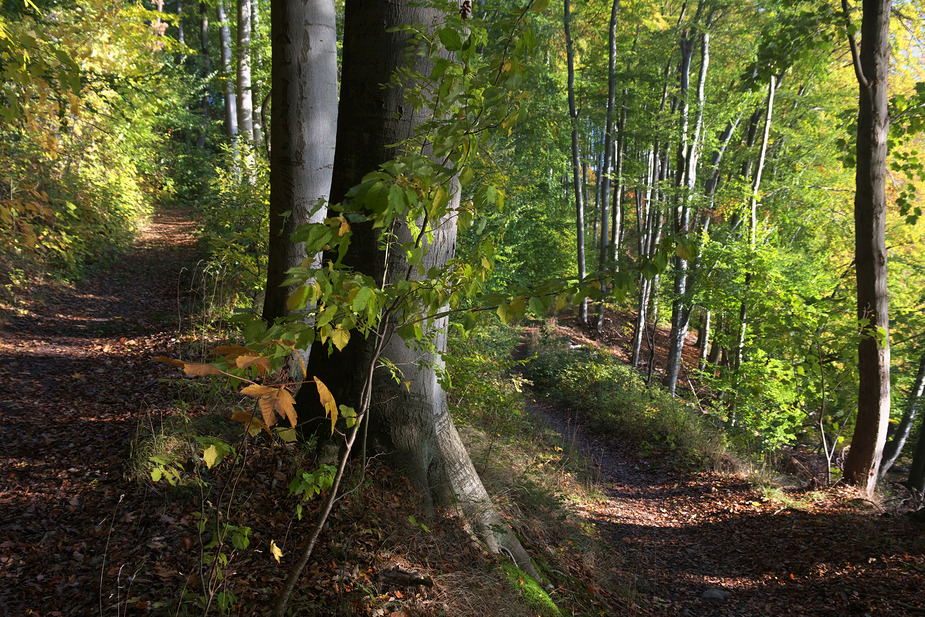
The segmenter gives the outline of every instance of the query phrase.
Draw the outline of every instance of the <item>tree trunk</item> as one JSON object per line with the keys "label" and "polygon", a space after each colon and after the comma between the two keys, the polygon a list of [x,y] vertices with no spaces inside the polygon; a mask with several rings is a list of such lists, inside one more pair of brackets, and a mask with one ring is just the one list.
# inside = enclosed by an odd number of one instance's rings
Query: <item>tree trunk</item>
{"label": "tree trunk", "polygon": [[177,26],[178,30],[177,37],[178,42],[182,45],[185,45],[185,36],[183,20],[183,15],[184,11],[183,4],[182,0],[178,0],[176,12],[177,16]]}
{"label": "tree trunk", "polygon": [[326,203],[331,189],[337,126],[337,56],[334,0],[274,0],[271,6],[272,74],[272,107],[275,120],[271,125],[270,179],[269,254],[263,319],[269,323],[288,314],[286,302],[293,289],[281,286],[288,270],[302,263],[307,258],[304,243],[293,243],[289,239],[298,224],[320,222],[326,214]]}
{"label": "tree trunk", "polygon": [[[200,45],[202,60],[202,78],[205,79],[211,72],[211,62],[208,43],[208,5],[202,1],[200,4]],[[205,146],[206,139],[211,121],[210,99],[209,92],[204,92],[201,104],[203,116],[203,128],[197,141],[197,147],[201,149]]]}
{"label": "tree trunk", "polygon": [[[889,27],[891,8],[891,0],[864,0],[861,30],[861,51],[857,53],[853,35],[849,37],[859,86],[859,99],[855,209],[857,309],[860,331],[858,354],[859,388],[858,413],[850,450],[844,465],[844,478],[869,495],[873,493],[886,437],[890,408],[890,358],[887,283],[887,258],[885,242],[886,205],[885,190],[887,143],[889,125],[888,102],[888,76],[890,53]],[[847,0],[843,0],[843,7],[848,18]]]}
{"label": "tree trunk", "polygon": [[251,74],[250,55],[251,33],[251,15],[250,0],[237,0],[237,80],[236,85],[237,95],[238,124],[240,133],[246,141],[251,142],[253,138],[253,112],[251,94]]}
{"label": "tree trunk", "polygon": [[[712,16],[708,16],[701,37],[701,61],[697,91],[697,115],[692,136],[688,134],[689,112],[689,76],[694,47],[694,32],[681,36],[681,63],[679,71],[681,83],[681,132],[678,155],[677,184],[681,191],[674,218],[674,234],[690,237],[691,205],[696,179],[703,120],[706,76],[709,64],[709,29]],[[689,276],[689,259],[679,253],[674,258],[674,290],[665,383],[670,393],[674,396],[679,375],[684,343],[690,319],[693,285]],[[695,25],[699,20],[704,5],[701,0],[694,21]]]}
{"label": "tree trunk", "polygon": [[[566,42],[568,79],[567,83],[569,110],[569,114],[571,121],[571,158],[573,177],[573,185],[576,213],[577,256],[578,274],[579,279],[583,280],[586,276],[583,188],[578,135],[578,114],[575,98],[575,80],[574,57],[570,26],[570,0],[564,0],[564,29]],[[587,298],[582,298],[579,308],[578,318],[581,323],[588,323]]]}
{"label": "tree trunk", "polygon": [[222,70],[222,79],[224,95],[224,118],[226,135],[232,139],[238,134],[236,99],[232,74],[232,61],[230,31],[223,2],[219,0],[216,5],[217,16],[220,28],[220,54]]}
{"label": "tree trunk", "polygon": [[[617,28],[620,0],[613,0],[611,12],[609,32],[608,92],[603,151],[602,171],[600,175],[600,230],[599,269],[603,272],[611,258],[610,253],[610,198],[611,194],[614,145],[613,133],[614,129],[614,111],[616,99],[616,48]],[[604,302],[602,297],[599,307],[599,312],[596,326],[598,332],[602,332],[604,319]]]}
{"label": "tree trunk", "polygon": [[[377,368],[368,428],[429,504],[454,503],[492,550],[508,550],[521,566],[534,571],[524,550],[497,513],[464,448],[448,412],[446,397],[437,377],[446,345],[446,319],[433,323],[435,351],[413,349],[396,335],[390,338],[382,355],[403,373],[399,384],[385,367]],[[441,13],[406,0],[381,0],[371,3],[360,0],[346,0],[341,90],[331,202],[341,202],[351,187],[359,183],[364,175],[396,156],[395,145],[413,136],[420,122],[429,118],[427,109],[413,109],[397,86],[381,87],[406,61],[407,33],[398,26],[414,23],[433,25],[439,22]],[[374,358],[375,339],[355,334],[343,350],[330,353],[317,341],[309,358],[309,375],[319,377],[330,389],[338,403],[357,407],[365,372]],[[383,251],[380,231],[365,223],[352,225],[352,241],[342,264],[389,286],[410,273],[402,250]],[[427,221],[433,234],[423,269],[444,264],[454,252],[456,226],[451,214],[441,220]],[[300,422],[315,422],[324,416],[317,394],[304,387],[296,396]],[[397,227],[395,243],[410,238],[407,226]],[[459,200],[459,186],[449,186],[448,192]],[[413,68],[429,75],[428,66],[418,66]]]}
{"label": "tree trunk", "polygon": [[[253,143],[257,146],[263,145],[263,129],[260,116],[261,98],[261,93],[258,82],[252,80],[251,91],[252,124],[253,128]],[[251,39],[259,37],[259,0],[250,0],[251,12]],[[260,55],[258,47],[251,45],[251,64],[252,72],[257,71],[259,75],[260,59]]]}
{"label": "tree trunk", "polygon": [[884,447],[882,463],[880,469],[880,478],[884,477],[899,456],[910,434],[925,392],[925,353],[922,354],[916,377],[910,390],[905,409],[902,417],[892,439]]}

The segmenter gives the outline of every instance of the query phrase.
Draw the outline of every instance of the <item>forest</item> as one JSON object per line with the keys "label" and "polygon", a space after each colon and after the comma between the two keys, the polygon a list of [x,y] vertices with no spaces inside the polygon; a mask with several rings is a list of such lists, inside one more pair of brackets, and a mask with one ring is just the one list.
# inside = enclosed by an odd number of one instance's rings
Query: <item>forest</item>
{"label": "forest", "polygon": [[12,615],[632,615],[907,615],[925,611],[925,239],[925,6],[920,0],[561,0],[233,0],[108,0],[3,0],[0,10],[0,505],[0,613]]}

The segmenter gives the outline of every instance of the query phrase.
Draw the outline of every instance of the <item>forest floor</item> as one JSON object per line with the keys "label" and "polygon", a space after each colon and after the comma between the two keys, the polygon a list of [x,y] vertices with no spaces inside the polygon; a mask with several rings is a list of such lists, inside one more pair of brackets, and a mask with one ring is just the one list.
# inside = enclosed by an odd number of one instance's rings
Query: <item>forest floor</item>
{"label": "forest floor", "polygon": [[[185,418],[213,418],[207,382],[181,379],[174,368],[152,362],[153,356],[189,354],[190,315],[185,308],[198,287],[194,225],[181,210],[158,212],[129,255],[75,285],[47,288],[8,310],[0,332],[0,615],[201,615],[209,597],[213,614],[224,597],[231,615],[268,615],[272,599],[313,519],[311,503],[300,521],[285,485],[304,461],[295,445],[263,442],[264,448],[238,443],[246,468],[226,462],[208,471],[195,460],[188,465],[209,483],[186,482],[173,489],[147,480],[132,468],[142,443]],[[514,520],[528,547],[549,569],[548,593],[557,605],[578,614],[683,615],[904,615],[925,612],[925,527],[888,504],[870,504],[842,488],[762,493],[739,473],[676,472],[665,457],[641,455],[638,445],[583,434],[579,415],[531,398],[527,409],[592,470],[581,498],[524,501],[525,475],[515,479],[501,507]],[[368,483],[339,503],[292,607],[297,614],[427,616],[556,614],[554,609],[510,604],[519,587],[451,515],[425,521],[416,497],[399,475],[376,461],[367,472]],[[229,542],[210,550],[217,510],[231,524],[250,527],[249,550],[234,550]],[[602,342],[619,351],[627,323],[615,315]],[[204,556],[219,551],[227,560],[220,578]],[[404,572],[417,572],[428,585],[408,585]],[[271,557],[271,541],[283,550],[282,566]],[[584,535],[598,538],[592,552]],[[579,339],[585,336],[574,327],[567,332]]]}

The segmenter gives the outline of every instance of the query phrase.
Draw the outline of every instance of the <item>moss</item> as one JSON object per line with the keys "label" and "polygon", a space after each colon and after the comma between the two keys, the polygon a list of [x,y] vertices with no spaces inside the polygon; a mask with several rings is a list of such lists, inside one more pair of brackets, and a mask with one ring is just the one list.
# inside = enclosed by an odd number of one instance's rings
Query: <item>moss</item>
{"label": "moss", "polygon": [[564,617],[565,613],[560,610],[553,600],[535,579],[523,571],[514,564],[505,562],[502,566],[508,579],[515,588],[519,590],[528,605],[545,617]]}

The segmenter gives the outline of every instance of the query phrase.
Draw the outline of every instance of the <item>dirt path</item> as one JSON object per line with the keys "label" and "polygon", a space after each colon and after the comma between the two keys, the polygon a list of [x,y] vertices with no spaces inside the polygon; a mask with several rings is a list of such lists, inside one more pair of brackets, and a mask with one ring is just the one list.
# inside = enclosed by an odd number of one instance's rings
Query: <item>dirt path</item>
{"label": "dirt path", "polygon": [[156,381],[170,370],[150,362],[153,355],[171,352],[171,333],[177,330],[177,291],[181,273],[194,259],[193,224],[183,211],[158,212],[130,253],[114,265],[71,287],[46,292],[47,300],[26,305],[0,332],[0,615],[84,615],[119,614],[118,604],[130,596],[133,572],[120,555],[151,539],[145,535],[150,516],[124,508],[129,499],[142,508],[148,500],[143,488],[124,479],[124,467],[139,418],[157,418],[169,405],[169,392]]}
{"label": "dirt path", "polygon": [[585,433],[570,412],[532,401],[530,410],[545,420],[603,470],[598,485],[607,496],[605,503],[587,507],[584,514],[599,525],[616,553],[621,578],[632,583],[639,614],[701,616],[798,615],[907,615],[925,612],[922,592],[925,586],[925,527],[906,516],[883,513],[834,489],[798,510],[761,497],[740,477],[706,473],[690,475],[671,470],[671,461],[642,458],[633,444],[606,442]]}

